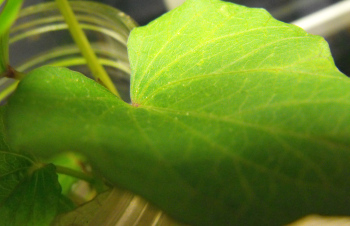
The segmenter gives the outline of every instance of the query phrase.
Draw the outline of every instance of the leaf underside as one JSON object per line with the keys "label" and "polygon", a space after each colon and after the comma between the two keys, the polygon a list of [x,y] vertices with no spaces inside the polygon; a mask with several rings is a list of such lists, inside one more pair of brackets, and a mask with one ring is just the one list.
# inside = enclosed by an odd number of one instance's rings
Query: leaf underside
{"label": "leaf underside", "polygon": [[22,81],[6,107],[3,117],[9,144],[14,150],[33,152],[46,158],[63,151],[75,151],[87,156],[94,167],[113,183],[142,195],[176,218],[190,224],[207,225],[278,225],[285,224],[305,215],[315,213],[327,215],[350,215],[350,113],[350,80],[335,67],[326,42],[321,37],[309,35],[299,28],[274,20],[265,10],[248,8],[215,0],[189,0],[181,6],[144,27],[133,29],[128,43],[129,55],[133,73],[131,79],[131,105],[121,101],[95,82],[78,73],[61,68],[45,67],[32,71]]}

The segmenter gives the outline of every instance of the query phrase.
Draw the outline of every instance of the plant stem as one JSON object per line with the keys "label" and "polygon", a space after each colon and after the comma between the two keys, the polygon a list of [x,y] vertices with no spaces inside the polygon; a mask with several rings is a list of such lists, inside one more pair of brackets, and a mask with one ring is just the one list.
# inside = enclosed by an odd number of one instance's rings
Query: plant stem
{"label": "plant stem", "polygon": [[23,73],[16,70],[9,65],[7,65],[7,69],[3,74],[2,72],[1,77],[5,77],[14,79],[18,80],[22,80],[25,76],[26,74]]}
{"label": "plant stem", "polygon": [[78,171],[62,166],[55,165],[56,169],[56,172],[59,174],[63,174],[74,177],[79,179],[84,180],[90,183],[94,183],[94,178],[88,175]]}
{"label": "plant stem", "polygon": [[[0,22],[1,20],[0,27],[0,35],[3,35],[4,32],[8,31],[8,30],[17,17],[17,13],[18,13],[21,7],[23,0],[15,0],[17,1],[11,0],[13,1],[7,0],[9,1],[5,2],[4,7],[1,12],[0,15]],[[1,3],[2,4],[3,0]]]}
{"label": "plant stem", "polygon": [[78,46],[82,54],[86,60],[89,67],[92,73],[96,80],[101,82],[108,89],[114,94],[120,98],[120,96],[118,92],[110,78],[103,67],[99,62],[96,55],[93,50],[85,34],[80,26],[78,21],[75,16],[73,11],[70,6],[67,0],[56,0],[57,5],[67,24],[70,32],[75,42]]}
{"label": "plant stem", "polygon": [[8,86],[3,90],[0,93],[0,102],[1,102],[10,94],[15,90],[19,82],[19,80],[16,80],[15,82]]}
{"label": "plant stem", "polygon": [[0,74],[5,73],[7,70],[8,69],[7,66],[9,63],[9,30],[8,30],[2,34],[0,34]]}

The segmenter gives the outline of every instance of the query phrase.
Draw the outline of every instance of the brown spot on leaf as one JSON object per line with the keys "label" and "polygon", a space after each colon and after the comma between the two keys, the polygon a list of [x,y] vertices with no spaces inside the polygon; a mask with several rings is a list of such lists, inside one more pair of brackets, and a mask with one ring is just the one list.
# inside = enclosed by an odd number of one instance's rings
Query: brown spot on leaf
{"label": "brown spot on leaf", "polygon": [[135,107],[139,107],[139,104],[137,103],[133,103],[132,101],[131,106]]}

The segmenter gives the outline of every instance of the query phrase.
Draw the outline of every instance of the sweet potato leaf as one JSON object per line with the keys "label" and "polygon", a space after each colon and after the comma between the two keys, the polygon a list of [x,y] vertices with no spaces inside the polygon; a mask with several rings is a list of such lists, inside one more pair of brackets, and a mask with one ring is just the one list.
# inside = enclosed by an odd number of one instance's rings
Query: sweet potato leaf
{"label": "sweet potato leaf", "polygon": [[131,80],[131,105],[124,103],[95,82],[78,73],[61,68],[45,67],[32,71],[21,83],[5,109],[4,120],[9,146],[17,151],[27,151],[43,156],[49,156],[66,151],[75,151],[87,156],[94,168],[98,170],[113,183],[140,194],[176,218],[190,224],[205,225],[282,225],[311,213],[330,215],[350,215],[350,101],[350,80],[335,67],[326,42],[322,38],[310,35],[297,27],[276,21],[265,10],[248,8],[215,0],[189,0],[183,5],[142,28],[137,28],[132,32],[128,45],[133,74]]}
{"label": "sweet potato leaf", "polygon": [[6,225],[48,225],[54,216],[55,216],[60,192],[59,185],[55,182],[56,188],[54,194],[49,194],[53,191],[47,191],[46,189],[50,189],[52,180],[48,179],[48,175],[53,175],[49,172],[45,172],[45,170],[35,171],[32,178],[19,183],[20,186],[16,187],[14,191],[2,202],[1,215],[2,222]]}
{"label": "sweet potato leaf", "polygon": [[1,225],[8,226],[34,225],[37,226],[43,225],[44,226],[48,225],[53,219],[57,213],[67,211],[72,209],[71,202],[61,195],[61,188],[57,180],[57,176],[53,165],[44,166],[36,169],[35,161],[24,155],[7,151],[0,151],[0,213]]}
{"label": "sweet potato leaf", "polygon": [[[9,149],[8,145],[5,140],[5,136],[6,132],[4,126],[3,118],[4,117],[0,117],[0,151],[9,151]],[[5,108],[1,107],[0,110],[0,116],[2,116],[4,113]]]}
{"label": "sweet potato leaf", "polygon": [[24,156],[16,154],[6,151],[0,151],[0,161],[1,165],[0,172],[1,177],[0,178],[0,185],[1,183],[0,190],[1,188],[0,197],[1,208],[2,207],[4,200],[12,193],[15,188],[21,181],[25,176],[27,171],[28,171],[32,164],[31,160]]}

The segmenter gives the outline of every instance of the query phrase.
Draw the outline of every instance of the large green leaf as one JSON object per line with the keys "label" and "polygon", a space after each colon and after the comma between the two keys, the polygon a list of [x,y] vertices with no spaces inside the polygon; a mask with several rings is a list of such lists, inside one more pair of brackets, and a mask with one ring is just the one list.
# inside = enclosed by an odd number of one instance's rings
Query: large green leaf
{"label": "large green leaf", "polygon": [[61,196],[61,188],[57,181],[57,177],[54,165],[49,165],[38,168],[33,160],[23,155],[14,153],[7,151],[0,151],[0,213],[1,225],[7,226],[36,225],[34,226],[48,225],[53,219],[57,213],[71,209],[70,203]]}
{"label": "large green leaf", "polygon": [[[0,117],[0,150],[3,151],[8,151],[9,149],[8,145],[5,140],[6,140],[5,135],[6,133],[3,120],[2,119],[4,118]],[[0,115],[2,116],[4,112],[5,108],[1,107],[3,108],[0,108]]]}
{"label": "large green leaf", "polygon": [[77,73],[62,68],[44,67],[31,72],[20,84],[16,93],[9,101],[4,117],[9,146],[15,150],[32,152],[44,156],[49,156],[62,151],[76,151],[86,155],[94,167],[112,182],[142,195],[175,217],[191,224],[206,225],[281,225],[311,213],[331,215],[350,215],[350,102],[350,80],[336,69],[325,41],[320,37],[309,35],[299,28],[276,21],[265,10],[247,8],[214,0],[189,0],[185,4],[148,25],[134,30],[129,41],[129,53],[133,72],[131,89],[132,105],[122,102],[98,84]]}

